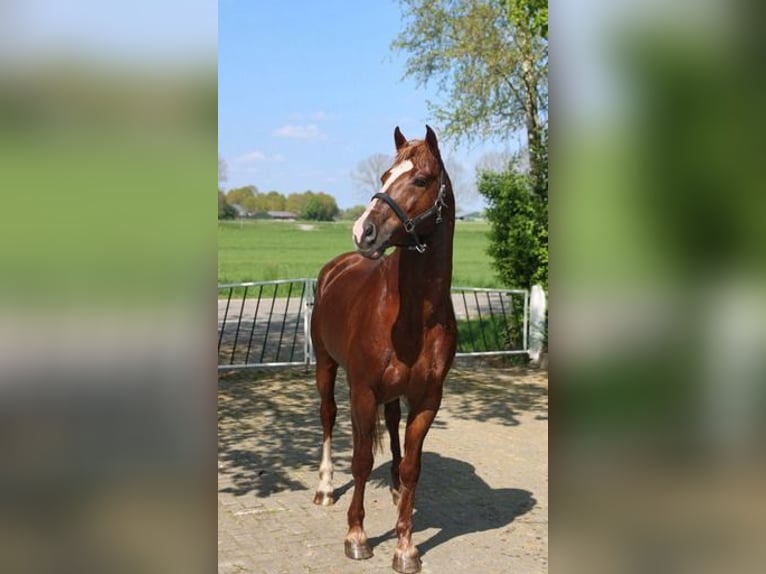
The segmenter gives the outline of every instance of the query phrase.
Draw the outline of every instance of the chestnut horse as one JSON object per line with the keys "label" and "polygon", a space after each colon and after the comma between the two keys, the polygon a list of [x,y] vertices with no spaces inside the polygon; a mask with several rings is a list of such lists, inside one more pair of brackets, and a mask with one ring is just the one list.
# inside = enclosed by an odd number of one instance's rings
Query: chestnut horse
{"label": "chestnut horse", "polygon": [[[323,438],[319,485],[313,501],[319,505],[334,504],[331,440],[336,414],[334,387],[338,365],[345,369],[349,386],[353,439],[352,471],[355,486],[348,512],[348,532],[345,539],[345,554],[352,559],[367,559],[373,555],[363,526],[365,485],[373,467],[373,444],[379,442],[378,406],[383,404],[392,455],[391,491],[399,512],[396,527],[398,541],[393,560],[393,569],[406,574],[420,571],[419,552],[411,540],[414,494],[420,472],[423,443],[441,403],[443,384],[456,352],[456,325],[451,299],[451,281],[455,206],[450,179],[445,170],[434,131],[426,125],[426,139],[407,141],[398,128],[393,131],[397,154],[393,166],[382,175],[382,187],[353,227],[353,239],[358,251],[340,255],[324,266],[319,275],[311,324],[311,334],[316,356],[316,383],[320,395]],[[409,404],[402,458],[399,444],[400,396]],[[397,247],[389,256],[383,253],[390,247]]]}

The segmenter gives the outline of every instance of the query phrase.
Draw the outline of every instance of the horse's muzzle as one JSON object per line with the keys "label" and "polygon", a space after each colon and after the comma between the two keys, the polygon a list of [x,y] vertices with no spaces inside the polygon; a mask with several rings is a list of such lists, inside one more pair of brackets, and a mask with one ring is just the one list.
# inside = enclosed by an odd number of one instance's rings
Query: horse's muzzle
{"label": "horse's muzzle", "polygon": [[357,252],[366,258],[375,260],[381,258],[387,247],[386,243],[379,246],[367,249],[359,247],[357,248]]}
{"label": "horse's muzzle", "polygon": [[364,224],[361,241],[358,247],[366,249],[370,249],[374,244],[377,237],[377,229],[374,223],[368,221]]}
{"label": "horse's muzzle", "polygon": [[378,227],[368,219],[363,222],[357,233],[354,234],[354,242],[358,252],[365,257],[372,259],[378,259],[383,253],[388,246],[384,238],[380,236]]}

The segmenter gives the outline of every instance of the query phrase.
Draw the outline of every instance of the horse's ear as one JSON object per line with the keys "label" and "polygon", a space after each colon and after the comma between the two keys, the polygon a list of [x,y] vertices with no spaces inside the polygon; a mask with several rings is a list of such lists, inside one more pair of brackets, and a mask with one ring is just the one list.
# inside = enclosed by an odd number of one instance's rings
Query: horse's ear
{"label": "horse's ear", "polygon": [[405,137],[401,132],[398,126],[396,126],[394,133],[395,146],[397,151],[406,144],[407,141]]}
{"label": "horse's ear", "polygon": [[436,157],[440,157],[437,138],[435,133],[430,126],[426,125],[426,136],[425,140],[432,152]]}

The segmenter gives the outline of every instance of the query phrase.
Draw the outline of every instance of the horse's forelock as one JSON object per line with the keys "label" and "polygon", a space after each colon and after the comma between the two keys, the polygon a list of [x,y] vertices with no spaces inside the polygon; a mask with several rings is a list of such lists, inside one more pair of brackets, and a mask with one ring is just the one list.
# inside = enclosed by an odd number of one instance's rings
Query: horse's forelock
{"label": "horse's forelock", "polygon": [[441,163],[441,158],[434,157],[426,141],[424,140],[410,140],[406,145],[399,149],[395,159],[394,165],[401,163],[403,161],[410,160],[416,168],[421,168],[435,161],[438,167]]}

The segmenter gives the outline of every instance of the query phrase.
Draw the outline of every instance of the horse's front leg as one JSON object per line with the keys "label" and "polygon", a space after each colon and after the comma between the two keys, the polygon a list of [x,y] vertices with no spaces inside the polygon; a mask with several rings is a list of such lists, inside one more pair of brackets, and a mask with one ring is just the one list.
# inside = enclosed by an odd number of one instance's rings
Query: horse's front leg
{"label": "horse's front leg", "polygon": [[337,413],[337,408],[334,396],[335,383],[338,364],[327,355],[327,352],[317,352],[316,375],[316,383],[320,396],[320,415],[323,429],[322,452],[319,473],[320,480],[312,502],[319,505],[327,506],[334,504],[332,449],[332,435]]}
{"label": "horse's front leg", "polygon": [[396,506],[399,501],[401,492],[400,473],[399,468],[401,460],[401,456],[399,434],[398,430],[401,417],[401,412],[400,399],[398,398],[385,404],[385,420],[390,439],[390,447],[392,456],[391,477],[391,485],[390,489],[392,496],[393,502]]}
{"label": "horse's front leg", "polygon": [[396,528],[398,540],[393,559],[393,569],[404,574],[412,574],[420,571],[421,563],[418,549],[412,542],[412,517],[415,491],[420,474],[423,443],[438,410],[441,399],[441,389],[435,395],[416,408],[412,407],[408,418],[405,434],[405,453],[400,465],[401,491]]}
{"label": "horse's front leg", "polygon": [[354,493],[348,511],[348,524],[349,528],[345,541],[345,554],[350,558],[358,560],[369,558],[373,556],[363,525],[365,515],[364,504],[364,494],[367,481],[371,473],[373,462],[373,442],[377,427],[377,405],[373,393],[369,391],[357,391],[351,386],[351,411],[353,438],[352,472],[354,480]]}

